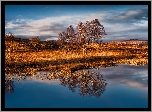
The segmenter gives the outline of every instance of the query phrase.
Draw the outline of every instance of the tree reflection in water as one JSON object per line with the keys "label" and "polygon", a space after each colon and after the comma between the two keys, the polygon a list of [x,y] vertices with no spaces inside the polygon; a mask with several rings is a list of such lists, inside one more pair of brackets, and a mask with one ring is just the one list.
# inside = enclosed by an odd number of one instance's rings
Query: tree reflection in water
{"label": "tree reflection in water", "polygon": [[107,84],[100,73],[92,72],[88,70],[80,70],[82,71],[78,71],[70,76],[71,77],[65,78],[60,79],[61,83],[61,85],[67,86],[72,92],[75,92],[75,89],[78,88],[79,90],[79,94],[82,96],[86,95],[98,97],[104,92],[105,88],[105,87]]}
{"label": "tree reflection in water", "polygon": [[8,93],[13,93],[14,91],[14,83],[13,85],[14,81],[7,79],[5,79],[5,92]]}
{"label": "tree reflection in water", "polygon": [[5,80],[5,88],[6,92],[12,93],[14,90],[13,80],[17,78],[18,80],[31,79],[51,80],[56,80],[56,79],[60,80],[60,84],[67,87],[73,92],[75,92],[76,88],[78,88],[79,92],[80,95],[83,96],[87,95],[92,96],[99,97],[104,91],[107,84],[104,79],[103,80],[102,74],[96,72],[92,72],[92,71],[88,69],[89,70],[80,70],[73,72],[72,72],[69,70],[57,70],[51,71],[48,73],[43,73],[41,72],[38,74],[33,73],[32,75],[24,75],[29,73],[7,73],[5,76],[7,80]]}

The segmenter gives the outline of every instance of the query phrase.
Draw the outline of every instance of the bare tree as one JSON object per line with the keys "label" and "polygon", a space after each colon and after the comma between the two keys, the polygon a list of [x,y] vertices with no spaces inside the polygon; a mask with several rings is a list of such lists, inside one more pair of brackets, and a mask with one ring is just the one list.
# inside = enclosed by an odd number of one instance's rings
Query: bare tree
{"label": "bare tree", "polygon": [[81,21],[76,27],[78,31],[76,34],[72,26],[71,25],[67,28],[67,32],[63,32],[59,34],[59,38],[58,39],[60,43],[63,43],[59,45],[64,46],[67,48],[67,46],[69,51],[69,48],[73,46],[74,44],[79,46],[83,47],[83,53],[85,56],[85,50],[86,52],[87,45],[91,44],[89,43],[98,42],[104,35],[108,35],[105,32],[103,25],[101,25],[99,21],[97,20],[99,19],[95,19],[95,20],[88,22],[90,21],[86,21],[86,22],[84,25]]}

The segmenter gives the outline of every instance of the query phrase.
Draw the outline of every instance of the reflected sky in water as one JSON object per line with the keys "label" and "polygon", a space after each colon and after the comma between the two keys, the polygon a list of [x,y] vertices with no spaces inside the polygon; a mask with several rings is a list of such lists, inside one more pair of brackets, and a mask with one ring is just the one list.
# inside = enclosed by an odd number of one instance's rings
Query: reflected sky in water
{"label": "reflected sky in water", "polygon": [[148,91],[148,67],[146,66],[136,66],[124,65],[120,65],[116,67],[114,67],[102,68],[98,71],[100,71],[104,74],[104,78],[108,80],[109,84],[113,84],[112,85],[115,83],[115,84],[118,83],[124,84],[133,88],[143,89],[147,91]]}
{"label": "reflected sky in water", "polygon": [[61,85],[59,80],[52,81],[50,80],[40,80],[28,79],[20,81],[14,81],[14,91],[12,94],[8,93],[5,94],[5,104],[6,108],[147,108],[148,106],[148,67],[146,66],[137,66],[123,65],[119,65],[114,67],[100,68],[99,70],[93,69],[89,70],[92,71],[99,72],[101,73],[108,84],[107,84],[103,93],[98,97],[86,95],[82,96],[80,96],[79,91],[79,87],[75,88],[75,92],[73,92],[66,86]]}

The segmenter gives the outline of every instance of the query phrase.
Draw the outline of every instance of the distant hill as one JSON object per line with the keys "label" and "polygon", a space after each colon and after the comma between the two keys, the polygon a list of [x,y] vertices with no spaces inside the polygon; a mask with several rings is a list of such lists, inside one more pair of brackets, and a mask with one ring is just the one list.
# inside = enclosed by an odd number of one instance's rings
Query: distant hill
{"label": "distant hill", "polygon": [[135,39],[131,39],[129,40],[122,40],[109,42],[107,43],[120,44],[125,44],[130,45],[134,44],[143,45],[148,45],[148,40],[141,40]]}

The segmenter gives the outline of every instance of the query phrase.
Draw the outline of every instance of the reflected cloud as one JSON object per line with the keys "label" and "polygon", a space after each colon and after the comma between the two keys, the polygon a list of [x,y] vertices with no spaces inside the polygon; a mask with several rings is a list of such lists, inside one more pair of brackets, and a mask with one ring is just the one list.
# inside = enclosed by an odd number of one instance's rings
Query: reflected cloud
{"label": "reflected cloud", "polygon": [[109,85],[113,85],[113,83],[119,83],[119,84],[121,83],[133,88],[135,88],[142,89],[147,91],[148,89],[148,67],[146,66],[137,66],[123,65],[119,65],[116,67],[110,67],[103,69],[102,68],[98,71],[102,71],[100,72],[105,73],[103,77],[112,83],[109,83]]}
{"label": "reflected cloud", "polygon": [[133,88],[143,89],[144,90],[148,91],[148,89],[147,84],[145,84],[141,82],[135,80],[125,79],[118,79],[118,81],[127,85]]}

